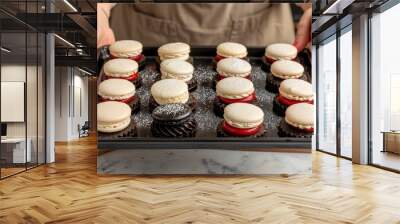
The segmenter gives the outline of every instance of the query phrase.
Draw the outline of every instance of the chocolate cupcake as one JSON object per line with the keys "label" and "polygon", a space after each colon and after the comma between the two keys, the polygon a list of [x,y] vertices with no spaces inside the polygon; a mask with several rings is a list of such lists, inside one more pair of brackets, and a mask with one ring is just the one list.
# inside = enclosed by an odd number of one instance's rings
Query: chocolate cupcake
{"label": "chocolate cupcake", "polygon": [[273,110],[276,114],[280,116],[284,116],[287,108],[291,105],[299,103],[308,103],[313,104],[313,94],[312,85],[304,80],[294,79],[287,79],[282,82],[279,89],[279,94],[274,98],[273,105]]}
{"label": "chocolate cupcake", "polygon": [[245,103],[233,103],[225,107],[224,114],[224,120],[218,125],[217,132],[217,137],[259,137],[264,135],[265,131],[265,127],[263,123],[264,119],[264,114],[261,108],[251,104]]}
{"label": "chocolate cupcake", "polygon": [[179,60],[175,59],[168,59],[163,61],[160,65],[161,77],[161,79],[176,79],[181,80],[187,83],[188,85],[189,92],[196,90],[197,86],[197,82],[195,78],[193,76],[194,69],[193,65],[186,61]]}
{"label": "chocolate cupcake", "polygon": [[188,90],[188,85],[184,81],[175,79],[165,79],[158,81],[153,84],[150,91],[151,95],[149,101],[149,109],[151,113],[156,107],[166,104],[181,103],[186,104],[194,111],[196,108],[196,99],[190,94]]}
{"label": "chocolate cupcake", "polygon": [[197,123],[193,116],[191,108],[185,104],[180,103],[178,104],[169,104],[161,105],[155,108],[152,113],[153,121],[151,127],[151,131],[153,136],[158,137],[167,137],[171,138],[184,137],[194,137],[196,133],[197,127]]}
{"label": "chocolate cupcake", "polygon": [[300,103],[289,106],[287,109],[284,120],[281,121],[278,127],[278,132],[279,136],[284,137],[308,138],[312,137],[314,130],[314,105],[306,103]]}
{"label": "chocolate cupcake", "polygon": [[140,100],[136,93],[134,85],[130,82],[126,80],[122,79],[109,79],[101,82],[98,87],[98,96],[100,97],[100,101],[117,101],[128,104],[132,108],[132,113],[140,111]]}
{"label": "chocolate cupcake", "polygon": [[266,81],[266,87],[265,87],[269,92],[278,93],[279,87],[282,81],[288,79],[301,79],[305,80],[307,79],[305,75],[303,74],[304,72],[304,67],[300,64],[294,61],[284,60],[280,60],[275,62],[271,65],[271,72],[267,74]]}
{"label": "chocolate cupcake", "polygon": [[143,45],[138,41],[132,40],[121,40],[115,42],[109,46],[109,51],[112,59],[113,58],[123,58],[130,59],[136,61],[139,65],[139,67],[143,67],[145,63],[145,57],[142,53],[143,49]]}
{"label": "chocolate cupcake", "polygon": [[271,64],[278,60],[294,60],[297,56],[298,51],[296,47],[290,44],[284,43],[276,43],[270,45],[266,48],[264,57],[262,59],[263,63],[264,63],[262,67],[264,71],[269,72],[270,72],[270,68]]}
{"label": "chocolate cupcake", "polygon": [[217,63],[221,60],[227,58],[239,58],[248,61],[247,53],[248,55],[247,49],[245,46],[239,43],[231,42],[226,42],[222,43],[217,46],[217,50],[215,58],[213,60],[215,67]]}
{"label": "chocolate cupcake", "polygon": [[128,59],[113,59],[106,62],[103,67],[104,72],[105,76],[104,78],[107,79],[112,79],[110,78],[119,79],[123,79],[127,80],[131,82],[135,85],[136,88],[140,88],[142,84],[140,76],[140,74],[138,71],[138,64],[136,61]]}
{"label": "chocolate cupcake", "polygon": [[224,112],[224,108],[228,105],[234,103],[256,103],[256,96],[254,87],[253,83],[249,80],[244,78],[238,77],[230,77],[221,80],[217,83],[216,90],[216,96],[214,102],[214,111],[216,115],[222,117]]}
{"label": "chocolate cupcake", "polygon": [[193,64],[193,59],[190,55],[190,47],[188,44],[180,42],[173,42],[175,43],[171,43],[165,44],[158,48],[158,57],[156,57],[156,61],[157,65],[160,65],[162,61],[169,59],[174,59],[186,61],[192,64]]}
{"label": "chocolate cupcake", "polygon": [[100,136],[113,138],[116,137],[133,137],[137,134],[136,130],[136,126],[134,122],[131,118],[131,108],[127,104],[115,101],[108,101],[102,102],[97,104],[97,125],[98,135]]}

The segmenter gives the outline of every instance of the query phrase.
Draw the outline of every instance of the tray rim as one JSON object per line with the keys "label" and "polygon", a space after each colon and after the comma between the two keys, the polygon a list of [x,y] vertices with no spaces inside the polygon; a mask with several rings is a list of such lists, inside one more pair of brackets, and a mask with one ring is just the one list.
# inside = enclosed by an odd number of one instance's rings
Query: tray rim
{"label": "tray rim", "polygon": [[119,140],[102,140],[98,141],[98,149],[101,150],[117,149],[132,150],[139,149],[160,150],[181,149],[179,150],[192,149],[199,149],[228,150],[250,151],[263,149],[263,151],[298,152],[311,153],[311,141],[308,139],[284,138],[282,139],[273,137],[269,138],[268,137],[261,139],[251,139],[247,140],[230,138],[218,139],[200,139],[195,141],[188,139],[177,141],[177,139],[163,139],[165,138],[150,139],[142,138],[130,140],[127,139],[123,141]]}

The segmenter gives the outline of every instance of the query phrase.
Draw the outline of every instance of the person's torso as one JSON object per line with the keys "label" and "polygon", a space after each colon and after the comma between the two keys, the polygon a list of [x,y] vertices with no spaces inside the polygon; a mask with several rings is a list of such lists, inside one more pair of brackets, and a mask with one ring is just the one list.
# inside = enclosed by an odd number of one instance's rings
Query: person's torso
{"label": "person's torso", "polygon": [[112,11],[110,23],[111,27],[114,31],[117,39],[133,39],[141,41],[146,46],[157,46],[169,42],[179,41],[186,42],[193,46],[213,46],[225,41],[230,41],[243,43],[247,46],[264,46],[270,43],[277,42],[284,42],[291,43],[294,39],[294,28],[293,21],[289,4],[249,3],[238,3],[220,4],[214,3],[168,4],[143,3],[141,4],[118,4]]}

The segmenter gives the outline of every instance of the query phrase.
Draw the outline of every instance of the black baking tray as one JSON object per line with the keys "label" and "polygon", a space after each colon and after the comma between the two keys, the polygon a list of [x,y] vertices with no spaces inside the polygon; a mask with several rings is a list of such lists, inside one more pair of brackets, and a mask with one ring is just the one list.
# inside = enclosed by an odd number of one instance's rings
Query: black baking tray
{"label": "black baking tray", "polygon": [[[264,110],[265,116],[266,133],[264,137],[255,138],[237,137],[216,137],[216,131],[217,125],[223,119],[216,116],[213,111],[213,101],[215,97],[215,91],[212,87],[213,78],[217,74],[213,65],[213,58],[216,54],[215,47],[192,47],[191,51],[191,55],[194,59],[194,65],[195,69],[194,76],[198,82],[198,87],[196,91],[192,93],[198,101],[198,106],[195,113],[195,117],[198,123],[198,130],[195,138],[161,138],[151,136],[150,127],[152,120],[151,115],[148,111],[149,90],[151,86],[156,80],[159,75],[155,60],[157,53],[157,48],[152,47],[144,49],[143,53],[146,57],[146,63],[140,71],[143,83],[142,87],[136,91],[141,101],[141,110],[132,116],[133,120],[137,123],[138,137],[111,138],[98,134],[98,149],[200,149],[250,150],[270,149],[272,148],[281,149],[302,149],[311,151],[311,139],[297,138],[287,138],[279,137],[277,133],[277,126],[283,117],[276,116],[272,111],[272,104],[275,94],[265,91],[265,77],[267,73],[262,68],[262,58],[264,54],[265,48],[248,48],[249,56],[252,67],[253,84],[255,85],[257,97],[259,101],[259,106]],[[311,80],[310,73],[311,69],[310,56],[309,52],[305,51],[299,53],[298,61],[305,66],[305,73],[309,80]],[[108,55],[107,48],[103,48],[99,55],[98,68],[102,67],[104,61],[108,60]],[[103,73],[99,68],[99,83],[102,79]]]}

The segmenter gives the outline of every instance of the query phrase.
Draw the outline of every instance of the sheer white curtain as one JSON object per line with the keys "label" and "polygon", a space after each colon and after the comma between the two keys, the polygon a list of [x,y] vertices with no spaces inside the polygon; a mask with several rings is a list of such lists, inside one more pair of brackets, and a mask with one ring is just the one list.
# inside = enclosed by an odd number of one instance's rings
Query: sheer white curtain
{"label": "sheer white curtain", "polygon": [[336,40],[334,37],[333,40],[323,45],[320,45],[318,49],[318,79],[318,91],[319,89],[318,98],[318,116],[319,120],[318,125],[318,149],[332,153],[336,153]]}
{"label": "sheer white curtain", "polygon": [[341,131],[341,155],[351,158],[352,156],[352,31],[350,30],[340,36],[340,68],[341,72],[340,83],[340,109]]}

